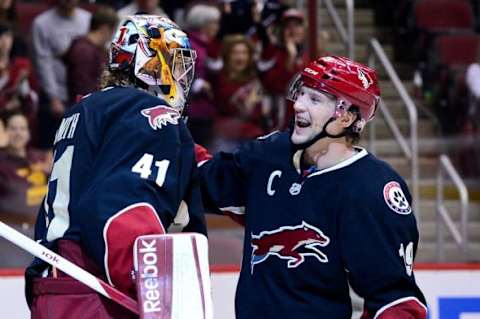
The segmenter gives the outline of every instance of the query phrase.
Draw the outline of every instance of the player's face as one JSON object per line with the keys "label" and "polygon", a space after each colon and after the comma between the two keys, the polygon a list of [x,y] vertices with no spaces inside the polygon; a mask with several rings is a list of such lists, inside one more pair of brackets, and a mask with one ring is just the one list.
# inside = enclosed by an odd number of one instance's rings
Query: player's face
{"label": "player's face", "polygon": [[322,131],[325,124],[330,118],[334,116],[336,104],[336,100],[332,97],[328,95],[307,87],[302,87],[294,104],[295,120],[294,130],[291,139],[294,144],[301,144],[309,141]]}

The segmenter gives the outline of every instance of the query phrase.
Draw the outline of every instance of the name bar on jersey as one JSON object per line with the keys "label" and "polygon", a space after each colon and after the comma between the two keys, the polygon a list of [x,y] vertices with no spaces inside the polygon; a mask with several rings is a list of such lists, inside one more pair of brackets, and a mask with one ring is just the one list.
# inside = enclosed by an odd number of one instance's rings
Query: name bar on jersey
{"label": "name bar on jersey", "polygon": [[55,136],[54,145],[58,142],[63,139],[70,139],[74,137],[75,132],[77,124],[79,119],[80,113],[74,113],[74,114],[66,118],[62,119],[61,123],[57,131]]}

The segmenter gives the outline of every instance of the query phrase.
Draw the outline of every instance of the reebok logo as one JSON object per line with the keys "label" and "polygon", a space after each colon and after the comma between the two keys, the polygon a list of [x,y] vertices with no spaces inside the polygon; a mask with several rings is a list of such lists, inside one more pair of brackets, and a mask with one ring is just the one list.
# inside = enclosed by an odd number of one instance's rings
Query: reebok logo
{"label": "reebok logo", "polygon": [[157,254],[156,241],[155,239],[148,240],[142,239],[140,242],[139,257],[139,261],[143,264],[143,268],[140,273],[140,283],[144,290],[144,296],[146,297],[142,302],[143,311],[146,313],[157,312],[161,311],[160,302],[160,293],[159,288],[160,284],[158,278],[158,268],[157,264],[158,258]]}

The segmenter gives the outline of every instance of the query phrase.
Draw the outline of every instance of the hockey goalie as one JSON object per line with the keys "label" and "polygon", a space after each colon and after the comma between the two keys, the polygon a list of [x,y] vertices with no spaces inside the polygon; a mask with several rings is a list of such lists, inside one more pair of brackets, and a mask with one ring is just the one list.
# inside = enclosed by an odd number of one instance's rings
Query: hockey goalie
{"label": "hockey goalie", "polygon": [[[102,79],[102,89],[84,97],[67,111],[56,134],[54,145],[54,163],[47,194],[39,213],[35,228],[35,239],[50,250],[102,280],[117,291],[137,300],[139,316],[143,318],[211,318],[211,308],[205,222],[196,182],[196,169],[193,141],[182,118],[182,112],[193,77],[196,54],[191,48],[186,34],[171,20],[159,16],[137,15],[127,18],[119,27],[112,41],[108,68]],[[26,294],[33,318],[116,318],[134,318],[138,316],[115,302],[104,297],[58,268],[36,257],[26,272]],[[180,230],[187,234],[166,234]]]}

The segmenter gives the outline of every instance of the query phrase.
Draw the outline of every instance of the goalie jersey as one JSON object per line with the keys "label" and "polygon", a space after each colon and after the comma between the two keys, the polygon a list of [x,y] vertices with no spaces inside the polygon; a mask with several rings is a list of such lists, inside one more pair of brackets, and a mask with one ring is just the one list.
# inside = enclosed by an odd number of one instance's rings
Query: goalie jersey
{"label": "goalie jersey", "polygon": [[[47,194],[38,215],[35,236],[41,243],[54,249],[58,240],[72,240],[78,243],[98,267],[102,269],[107,280],[121,290],[134,294],[130,273],[132,269],[133,244],[138,235],[163,233],[173,229],[207,234],[198,184],[192,139],[179,113],[174,109],[169,107],[160,99],[135,88],[113,87],[92,94],[83,98],[73,107],[67,111],[56,134],[54,145],[54,163]],[[39,273],[44,265],[36,259],[26,274]]]}
{"label": "goalie jersey", "polygon": [[411,198],[404,180],[386,164],[358,147],[354,156],[326,169],[299,171],[300,151],[293,153],[288,133],[277,133],[270,136],[248,143],[233,153],[220,153],[201,165],[202,190],[207,211],[216,209],[243,221],[245,228],[242,266],[236,293],[236,319],[254,318],[339,319],[350,318],[352,313],[348,284],[365,299],[364,318],[407,318],[403,315],[381,317],[399,303],[409,311],[413,309],[422,315],[408,318],[424,318],[425,300],[415,281],[413,263],[419,237],[415,218],[410,205]]}

